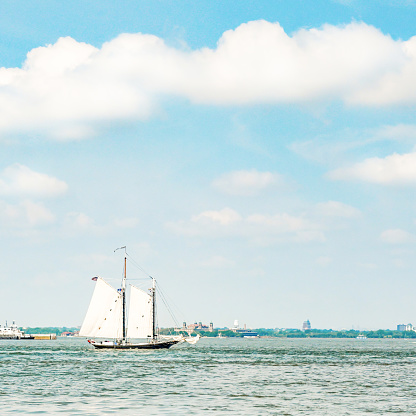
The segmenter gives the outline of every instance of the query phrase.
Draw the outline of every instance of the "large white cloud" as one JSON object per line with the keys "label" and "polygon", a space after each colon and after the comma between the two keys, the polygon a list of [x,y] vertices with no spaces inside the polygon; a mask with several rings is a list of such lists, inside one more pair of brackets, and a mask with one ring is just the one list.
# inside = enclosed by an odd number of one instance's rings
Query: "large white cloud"
{"label": "large white cloud", "polygon": [[416,153],[400,154],[395,154],[382,158],[377,157],[370,158],[349,167],[341,168],[329,172],[327,176],[333,180],[356,180],[387,185],[400,184],[416,184]]}
{"label": "large white cloud", "polygon": [[338,99],[357,104],[375,105],[397,103],[416,103],[416,37],[406,41],[395,41],[375,28],[363,23],[353,23],[342,26],[325,25],[321,28],[301,29],[289,37],[278,23],[254,21],[224,33],[215,49],[182,50],[167,46],[161,39],[151,35],[135,34],[123,34],[98,48],[67,38],[61,38],[55,44],[37,48],[29,52],[23,68],[0,68],[0,135],[19,133],[41,134],[58,139],[79,139],[93,135],[99,127],[116,120],[145,119],[154,112],[161,95],[173,95],[186,98],[193,102],[218,105],[237,105],[269,102],[280,103]]}
{"label": "large white cloud", "polygon": [[47,197],[56,196],[65,192],[68,187],[66,183],[58,179],[42,173],[36,172],[23,165],[18,164],[14,164],[7,167],[0,173],[0,195],[6,196],[10,195],[21,196]]}
{"label": "large white cloud", "polygon": [[416,37],[413,37],[408,41],[401,44],[407,60],[394,71],[388,71],[376,78],[375,82],[367,86],[361,90],[357,89],[347,99],[353,104],[358,103],[367,105],[376,106],[402,104],[414,104],[416,100]]}

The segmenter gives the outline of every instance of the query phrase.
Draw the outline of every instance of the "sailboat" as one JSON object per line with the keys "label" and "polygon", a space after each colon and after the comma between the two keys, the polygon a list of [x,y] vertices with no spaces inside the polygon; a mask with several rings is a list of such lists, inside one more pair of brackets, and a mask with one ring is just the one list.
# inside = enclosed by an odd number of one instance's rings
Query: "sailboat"
{"label": "sailboat", "polygon": [[[149,293],[130,284],[129,308],[127,321],[126,296],[126,282],[127,256],[126,247],[119,247],[125,250],[124,265],[124,275],[122,281],[122,288],[117,290],[110,285],[103,279],[98,276],[92,278],[95,282],[94,292],[78,336],[92,337],[88,341],[92,346],[98,349],[166,349],[183,342],[193,344],[197,342],[200,336],[188,338],[181,336],[159,336],[156,322],[156,280],[152,278],[152,286]],[[136,339],[145,339],[145,342],[130,342]],[[101,342],[94,339],[101,338]]]}

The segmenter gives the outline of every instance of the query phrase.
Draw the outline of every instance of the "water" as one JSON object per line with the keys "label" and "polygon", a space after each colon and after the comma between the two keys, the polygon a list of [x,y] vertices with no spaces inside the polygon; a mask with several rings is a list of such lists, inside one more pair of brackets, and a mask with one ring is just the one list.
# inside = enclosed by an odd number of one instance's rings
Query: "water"
{"label": "water", "polygon": [[348,340],[340,339],[324,340],[302,339],[203,339],[195,346],[185,346],[163,351],[98,351],[91,349],[84,339],[69,338],[52,341],[0,341],[0,414],[95,415],[200,415],[208,414],[257,415],[416,415],[416,342],[409,340]]}

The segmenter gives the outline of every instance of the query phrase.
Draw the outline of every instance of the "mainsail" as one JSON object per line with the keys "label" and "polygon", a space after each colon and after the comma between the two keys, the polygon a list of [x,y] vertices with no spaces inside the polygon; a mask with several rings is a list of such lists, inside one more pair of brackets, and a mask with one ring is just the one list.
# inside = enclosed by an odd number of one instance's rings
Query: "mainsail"
{"label": "mainsail", "polygon": [[115,289],[105,282],[102,278],[98,277],[95,286],[92,298],[85,318],[80,330],[80,336],[94,337],[113,338],[118,339],[122,337],[122,296]]}
{"label": "mainsail", "polygon": [[144,291],[132,285],[131,284],[129,308],[129,314],[127,334],[127,338],[152,338],[153,324],[152,297]]}

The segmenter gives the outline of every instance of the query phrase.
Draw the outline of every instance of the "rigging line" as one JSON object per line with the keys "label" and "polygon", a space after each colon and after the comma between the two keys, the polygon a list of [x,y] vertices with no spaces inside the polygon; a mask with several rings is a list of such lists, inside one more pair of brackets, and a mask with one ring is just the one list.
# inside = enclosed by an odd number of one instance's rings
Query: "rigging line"
{"label": "rigging line", "polygon": [[[185,314],[182,311],[175,303],[172,298],[170,298],[167,294],[163,296],[166,296],[167,300],[169,300],[170,304],[174,305],[173,306],[176,310],[182,317],[183,318],[185,318]],[[162,293],[162,289],[158,281],[157,284],[159,288],[159,289]]]}
{"label": "rigging line", "polygon": [[[159,291],[161,295],[161,298],[167,309],[177,327],[179,327],[178,321],[177,320],[173,312],[173,311],[167,302],[167,300],[158,282],[157,283],[157,284]],[[128,258],[129,256],[129,261],[137,268],[140,270],[150,278],[152,278],[152,276],[143,269],[126,251],[125,253]],[[173,304],[182,316],[184,316],[183,314],[177,306],[172,302]]]}
{"label": "rigging line", "polygon": [[[174,322],[178,324],[178,321],[177,321],[175,313],[173,309],[168,302],[165,296],[164,300],[167,305],[167,307],[171,315],[172,313],[173,317],[174,320],[176,321]],[[181,316],[182,320],[184,320],[184,316],[182,313]],[[181,313],[180,310],[179,312]]]}
{"label": "rigging line", "polygon": [[173,320],[176,327],[179,327],[179,324],[169,307],[164,298],[161,296],[162,301],[167,309],[170,315]]}
{"label": "rigging line", "polygon": [[131,256],[127,253],[126,254],[129,258],[130,262],[136,267],[149,277],[151,277],[150,274],[145,271]]}
{"label": "rigging line", "polygon": [[159,292],[158,290],[159,295],[166,307],[173,320],[175,321],[175,323],[177,322],[175,317],[173,313],[173,312],[169,306],[164,295],[159,286],[158,285]]}
{"label": "rigging line", "polygon": [[159,284],[157,282],[157,284],[159,291],[160,297],[165,305],[174,322],[177,328],[178,326],[179,328],[179,324],[172,310],[167,302],[167,301],[163,292],[161,289]]}

